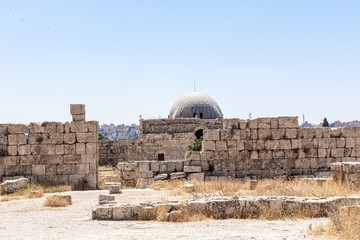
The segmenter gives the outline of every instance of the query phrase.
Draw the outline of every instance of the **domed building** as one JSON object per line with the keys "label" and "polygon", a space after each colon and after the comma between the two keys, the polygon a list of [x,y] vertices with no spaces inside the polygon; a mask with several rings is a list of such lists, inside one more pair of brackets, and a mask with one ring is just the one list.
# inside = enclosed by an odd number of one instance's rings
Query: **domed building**
{"label": "domed building", "polygon": [[219,106],[215,100],[206,94],[198,92],[192,92],[179,98],[174,104],[171,109],[169,114],[169,118],[191,118],[212,119],[223,118],[222,112]]}

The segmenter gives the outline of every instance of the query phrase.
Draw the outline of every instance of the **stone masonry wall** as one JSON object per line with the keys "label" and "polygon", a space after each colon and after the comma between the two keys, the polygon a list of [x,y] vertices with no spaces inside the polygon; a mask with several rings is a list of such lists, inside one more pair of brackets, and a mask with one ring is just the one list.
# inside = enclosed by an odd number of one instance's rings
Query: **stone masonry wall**
{"label": "stone masonry wall", "polygon": [[[89,187],[93,188],[97,188],[98,148],[98,122],[94,121],[85,121],[85,105],[73,105],[71,109],[73,117],[73,121],[64,123],[56,122],[30,123],[29,125],[19,124],[0,124],[0,182],[5,178],[16,176],[24,176],[30,178],[31,181],[49,185],[62,184],[70,184],[74,186],[84,178],[88,181]],[[80,106],[80,111],[75,110]]]}
{"label": "stone masonry wall", "polygon": [[330,172],[332,162],[353,162],[360,161],[360,128],[342,128],[338,129],[324,128],[299,128],[297,117],[279,117],[277,118],[262,118],[245,121],[238,119],[228,119],[224,120],[224,128],[221,130],[208,130],[204,131],[204,140],[202,146],[203,148],[201,153],[188,153],[186,159],[191,162],[191,165],[198,165],[202,167],[202,171],[208,175],[219,176],[244,177],[248,176],[265,177],[272,177],[282,175],[307,175],[324,172]]}

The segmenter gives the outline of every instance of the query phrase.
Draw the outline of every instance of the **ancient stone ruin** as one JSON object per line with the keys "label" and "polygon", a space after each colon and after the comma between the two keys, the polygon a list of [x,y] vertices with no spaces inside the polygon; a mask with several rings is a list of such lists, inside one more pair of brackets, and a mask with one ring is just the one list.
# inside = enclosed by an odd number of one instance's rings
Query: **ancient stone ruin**
{"label": "ancient stone ruin", "polygon": [[77,104],[73,104],[70,109],[73,121],[64,123],[56,122],[31,123],[27,125],[23,124],[0,124],[0,181],[11,179],[18,176],[23,176],[34,182],[46,185],[69,184],[75,186],[80,183],[86,183],[90,189],[97,189],[98,149],[98,121],[85,121],[85,105]]}

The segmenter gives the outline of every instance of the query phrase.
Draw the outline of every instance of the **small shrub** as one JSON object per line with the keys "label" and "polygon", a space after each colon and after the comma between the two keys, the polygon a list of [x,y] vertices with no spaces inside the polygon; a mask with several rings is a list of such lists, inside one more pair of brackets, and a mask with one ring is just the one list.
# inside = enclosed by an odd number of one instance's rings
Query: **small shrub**
{"label": "small shrub", "polygon": [[43,205],[45,207],[64,207],[68,206],[72,204],[70,196],[55,196],[57,195],[53,196],[47,197]]}
{"label": "small shrub", "polygon": [[195,142],[188,146],[188,149],[191,151],[201,151],[202,149],[202,145],[203,137],[202,137],[199,139],[195,140]]}

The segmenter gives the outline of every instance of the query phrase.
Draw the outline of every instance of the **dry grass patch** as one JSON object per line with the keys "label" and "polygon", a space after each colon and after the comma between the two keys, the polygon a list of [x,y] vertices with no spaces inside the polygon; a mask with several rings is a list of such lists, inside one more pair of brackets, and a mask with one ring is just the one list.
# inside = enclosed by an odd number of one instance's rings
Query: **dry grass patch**
{"label": "dry grass patch", "polygon": [[45,194],[46,193],[50,193],[65,192],[72,191],[72,186],[68,185],[59,185],[55,186],[50,186],[44,189]]}
{"label": "dry grass patch", "polygon": [[68,206],[72,204],[71,200],[71,196],[58,196],[54,195],[56,196],[51,196],[47,197],[43,205],[45,207],[64,207]]}
{"label": "dry grass patch", "polygon": [[[257,185],[254,190],[249,190],[251,189],[249,181],[232,180],[228,180],[210,181],[209,182],[199,181],[185,181],[181,180],[173,181],[160,181],[156,182],[149,187],[155,190],[170,190],[173,195],[190,195],[194,197],[225,196],[286,196],[309,197],[322,197],[345,196],[360,194],[360,190],[353,190],[348,186],[329,180],[321,184],[307,180],[297,179],[291,181],[281,180],[259,180]],[[193,184],[195,187],[195,191],[191,192],[185,188],[185,184]]]}

